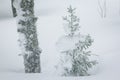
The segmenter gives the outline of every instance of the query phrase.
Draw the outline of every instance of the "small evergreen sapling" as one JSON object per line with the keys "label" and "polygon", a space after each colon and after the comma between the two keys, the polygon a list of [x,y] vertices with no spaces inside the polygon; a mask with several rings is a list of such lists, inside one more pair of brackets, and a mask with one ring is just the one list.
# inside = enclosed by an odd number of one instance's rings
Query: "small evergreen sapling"
{"label": "small evergreen sapling", "polygon": [[69,56],[69,60],[66,61],[70,61],[71,65],[71,66],[70,70],[68,67],[64,67],[64,74],[62,75],[69,76],[85,76],[89,75],[87,71],[90,69],[88,68],[93,68],[91,67],[97,63],[94,59],[94,61],[90,61],[89,58],[91,56],[90,52],[91,54],[91,51],[87,51],[87,49],[91,46],[93,41],[89,35],[88,34],[85,38],[85,41],[80,41],[79,39],[78,43],[76,43],[74,48],[71,50],[64,51],[63,53],[65,53],[65,55]]}
{"label": "small evergreen sapling", "polygon": [[[67,21],[67,29],[69,29],[69,34],[68,32],[67,36],[71,37],[72,40],[75,36],[78,36],[79,37],[77,41],[74,45],[76,46],[74,47],[73,48],[62,52],[64,55],[66,57],[61,60],[62,62],[63,72],[64,70],[63,75],[66,76],[86,76],[91,75],[88,72],[89,69],[93,67],[92,66],[97,64],[97,61],[95,60],[92,61],[88,58],[92,55],[90,53],[92,52],[87,50],[92,44],[93,42],[93,40],[92,40],[90,35],[83,35],[79,34],[79,27],[80,29],[79,22],[79,18],[77,18],[77,16],[75,14],[75,8],[72,8],[71,5],[68,9],[69,16],[67,18],[67,16],[62,19],[66,21]],[[65,66],[68,62],[70,64],[69,66],[71,67]]]}
{"label": "small evergreen sapling", "polygon": [[63,17],[63,21],[64,19],[67,23],[66,22],[67,26],[65,26],[68,31],[68,35],[72,37],[73,36],[77,33],[77,30],[78,32],[80,27],[79,24],[79,18],[77,18],[77,15],[76,17],[75,12],[76,8],[72,8],[71,5],[68,9],[68,11],[66,11],[70,14],[67,16]]}

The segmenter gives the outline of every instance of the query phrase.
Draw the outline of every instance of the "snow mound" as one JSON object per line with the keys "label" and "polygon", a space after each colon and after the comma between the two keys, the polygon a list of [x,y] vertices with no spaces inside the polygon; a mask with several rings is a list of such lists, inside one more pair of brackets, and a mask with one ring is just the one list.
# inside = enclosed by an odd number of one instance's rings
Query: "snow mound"
{"label": "snow mound", "polygon": [[82,35],[82,37],[80,33],[79,35],[76,35],[72,37],[68,36],[63,36],[59,38],[56,44],[57,48],[58,51],[61,52],[69,50],[74,48],[76,43],[80,40],[81,41],[85,41],[86,35]]}

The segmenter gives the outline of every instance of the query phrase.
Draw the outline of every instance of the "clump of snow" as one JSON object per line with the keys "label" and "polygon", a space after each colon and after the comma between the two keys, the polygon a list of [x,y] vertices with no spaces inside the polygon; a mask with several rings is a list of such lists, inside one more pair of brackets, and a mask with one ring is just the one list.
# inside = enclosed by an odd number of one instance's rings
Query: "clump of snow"
{"label": "clump of snow", "polygon": [[79,40],[84,42],[85,40],[86,35],[83,35],[79,34],[77,35],[72,36],[74,37],[68,36],[63,36],[59,38],[56,44],[57,48],[57,50],[61,52],[64,51],[72,49],[76,46],[75,45]]}

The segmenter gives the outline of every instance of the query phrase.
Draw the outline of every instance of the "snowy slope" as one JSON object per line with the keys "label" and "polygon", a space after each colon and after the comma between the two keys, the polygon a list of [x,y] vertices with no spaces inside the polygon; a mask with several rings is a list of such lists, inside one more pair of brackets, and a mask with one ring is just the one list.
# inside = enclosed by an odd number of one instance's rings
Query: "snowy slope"
{"label": "snowy slope", "polygon": [[[37,30],[40,46],[43,50],[41,57],[42,73],[40,74],[24,74],[24,71],[23,60],[22,56],[18,56],[19,52],[20,52],[19,49],[17,41],[17,33],[16,20],[12,18],[8,19],[0,20],[0,80],[120,80],[120,75],[119,77],[120,71],[120,44],[120,35],[119,37],[120,31],[120,17],[118,13],[118,1],[120,0],[107,0],[108,2],[108,11],[106,19],[102,19],[99,15],[97,11],[98,6],[97,4],[97,0],[35,0],[36,5],[35,6],[36,14],[39,18],[37,22]],[[55,67],[58,63],[60,54],[56,47],[56,43],[61,36],[65,34],[64,30],[63,29],[63,25],[62,16],[66,16],[66,9],[70,4],[77,8],[76,13],[80,18],[81,32],[81,33],[86,34],[90,34],[94,40],[93,46],[90,48],[94,54],[95,54],[99,55],[98,60],[99,60],[99,64],[98,65],[91,76],[79,77],[59,77],[58,72]]]}

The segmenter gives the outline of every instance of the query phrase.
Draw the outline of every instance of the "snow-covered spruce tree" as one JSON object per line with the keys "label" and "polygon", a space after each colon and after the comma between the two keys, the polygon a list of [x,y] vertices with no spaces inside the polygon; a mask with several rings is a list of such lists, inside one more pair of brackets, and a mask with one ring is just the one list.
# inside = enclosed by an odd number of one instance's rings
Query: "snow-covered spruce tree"
{"label": "snow-covered spruce tree", "polygon": [[[70,14],[62,19],[65,20],[67,22],[67,26],[66,26],[68,30],[69,33],[67,33],[67,36],[64,36],[70,39],[70,41],[75,38],[75,40],[77,36],[77,39],[75,43],[73,48],[62,51],[62,53],[65,57],[61,59],[62,66],[63,70],[63,74],[61,75],[66,76],[84,76],[91,75],[88,72],[89,69],[92,68],[93,65],[97,64],[96,60],[90,60],[90,58],[88,58],[92,55],[91,54],[90,55],[91,51],[88,51],[88,48],[92,45],[93,41],[90,36],[91,35],[81,35],[79,32],[79,27],[80,29],[79,22],[79,17],[78,19],[76,15],[75,17],[75,8],[72,8],[71,5],[68,9],[68,13]],[[69,43],[69,46],[67,42],[67,44],[69,47],[70,45]]]}
{"label": "snow-covered spruce tree", "polygon": [[73,36],[75,35],[77,31],[79,31],[80,26],[79,25],[79,18],[77,18],[77,16],[75,14],[75,8],[72,9],[71,5],[68,9],[68,11],[66,11],[70,14],[67,16],[63,17],[63,21],[64,19],[67,23],[67,26],[65,26],[66,28],[64,29],[67,29],[68,35],[72,37]]}
{"label": "snow-covered spruce tree", "polygon": [[[76,43],[74,48],[69,50],[64,51],[61,53],[63,53],[70,59],[66,60],[65,61],[65,62],[70,63],[71,63],[71,67],[66,67],[65,65],[64,70],[64,71],[63,75],[68,76],[86,76],[90,75],[87,71],[90,69],[88,68],[93,68],[91,67],[97,63],[96,60],[91,61],[89,58],[91,56],[90,52],[91,54],[91,51],[86,50],[91,46],[93,41],[92,40],[90,36],[88,35],[84,37],[86,39],[84,41],[80,40],[78,40],[78,43]],[[67,62],[68,61],[70,62]]]}
{"label": "snow-covered spruce tree", "polygon": [[25,72],[28,73],[39,73],[41,72],[40,61],[40,56],[41,50],[39,49],[37,35],[35,23],[36,23],[37,19],[34,15],[34,0],[14,0],[14,4],[13,2],[15,9],[16,7],[17,13],[17,19],[18,29],[17,29],[19,36],[19,40],[17,41],[19,41],[22,53],[21,55],[23,55],[24,60]]}

